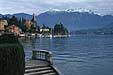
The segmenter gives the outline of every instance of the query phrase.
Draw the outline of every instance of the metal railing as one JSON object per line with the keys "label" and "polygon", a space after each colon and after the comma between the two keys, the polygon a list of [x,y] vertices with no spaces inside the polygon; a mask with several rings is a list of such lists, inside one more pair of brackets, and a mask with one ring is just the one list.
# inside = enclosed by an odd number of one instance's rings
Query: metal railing
{"label": "metal railing", "polygon": [[44,50],[33,50],[32,53],[32,59],[35,60],[43,60],[48,62],[52,65],[53,64],[52,59],[52,53],[48,51]]}

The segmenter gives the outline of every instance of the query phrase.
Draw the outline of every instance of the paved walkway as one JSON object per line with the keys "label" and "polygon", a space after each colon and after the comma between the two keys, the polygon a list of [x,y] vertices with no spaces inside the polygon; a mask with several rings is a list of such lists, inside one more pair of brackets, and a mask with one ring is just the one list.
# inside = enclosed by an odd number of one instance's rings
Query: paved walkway
{"label": "paved walkway", "polygon": [[59,75],[56,71],[48,62],[40,60],[30,60],[26,61],[26,62],[25,66],[26,64],[25,73],[24,75]]}
{"label": "paved walkway", "polygon": [[49,65],[49,63],[45,61],[39,60],[30,60],[26,61],[26,65],[25,63],[26,67],[28,66],[32,66],[39,65],[40,66],[45,65]]}

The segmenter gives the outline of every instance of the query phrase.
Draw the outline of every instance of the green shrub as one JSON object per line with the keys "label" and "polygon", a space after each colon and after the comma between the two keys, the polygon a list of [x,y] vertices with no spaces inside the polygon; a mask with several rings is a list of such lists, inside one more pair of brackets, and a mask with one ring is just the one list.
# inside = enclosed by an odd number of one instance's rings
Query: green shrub
{"label": "green shrub", "polygon": [[0,44],[7,43],[19,43],[18,39],[14,34],[10,33],[4,33],[6,34],[2,34],[0,37]]}
{"label": "green shrub", "polygon": [[0,75],[24,75],[25,67],[24,54],[23,47],[21,45],[17,44],[1,44],[0,47]]}
{"label": "green shrub", "polygon": [[2,34],[4,35],[0,36],[0,75],[24,75],[25,67],[25,59],[23,46],[19,43],[18,38],[16,37],[12,34]]}

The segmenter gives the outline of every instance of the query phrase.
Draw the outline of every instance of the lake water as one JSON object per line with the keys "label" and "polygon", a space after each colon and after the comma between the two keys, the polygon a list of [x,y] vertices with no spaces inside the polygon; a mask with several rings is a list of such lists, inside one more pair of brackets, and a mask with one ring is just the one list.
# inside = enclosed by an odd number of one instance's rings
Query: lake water
{"label": "lake water", "polygon": [[22,40],[25,49],[26,55],[26,59],[29,59],[30,55],[27,51],[31,51],[34,48],[39,49],[43,50],[42,49],[50,51],[52,51],[53,55],[54,64],[63,74],[64,75],[113,75],[113,35],[75,35],[77,36],[73,36],[66,38],[42,38],[26,39]]}

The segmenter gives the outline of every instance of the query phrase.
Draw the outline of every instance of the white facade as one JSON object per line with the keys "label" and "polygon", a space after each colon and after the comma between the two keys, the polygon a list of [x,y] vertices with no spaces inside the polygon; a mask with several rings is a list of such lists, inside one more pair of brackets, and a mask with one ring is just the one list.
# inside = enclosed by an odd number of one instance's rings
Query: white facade
{"label": "white facade", "polygon": [[45,32],[50,31],[49,29],[45,28],[44,29],[40,29],[40,32],[45,31]]}

